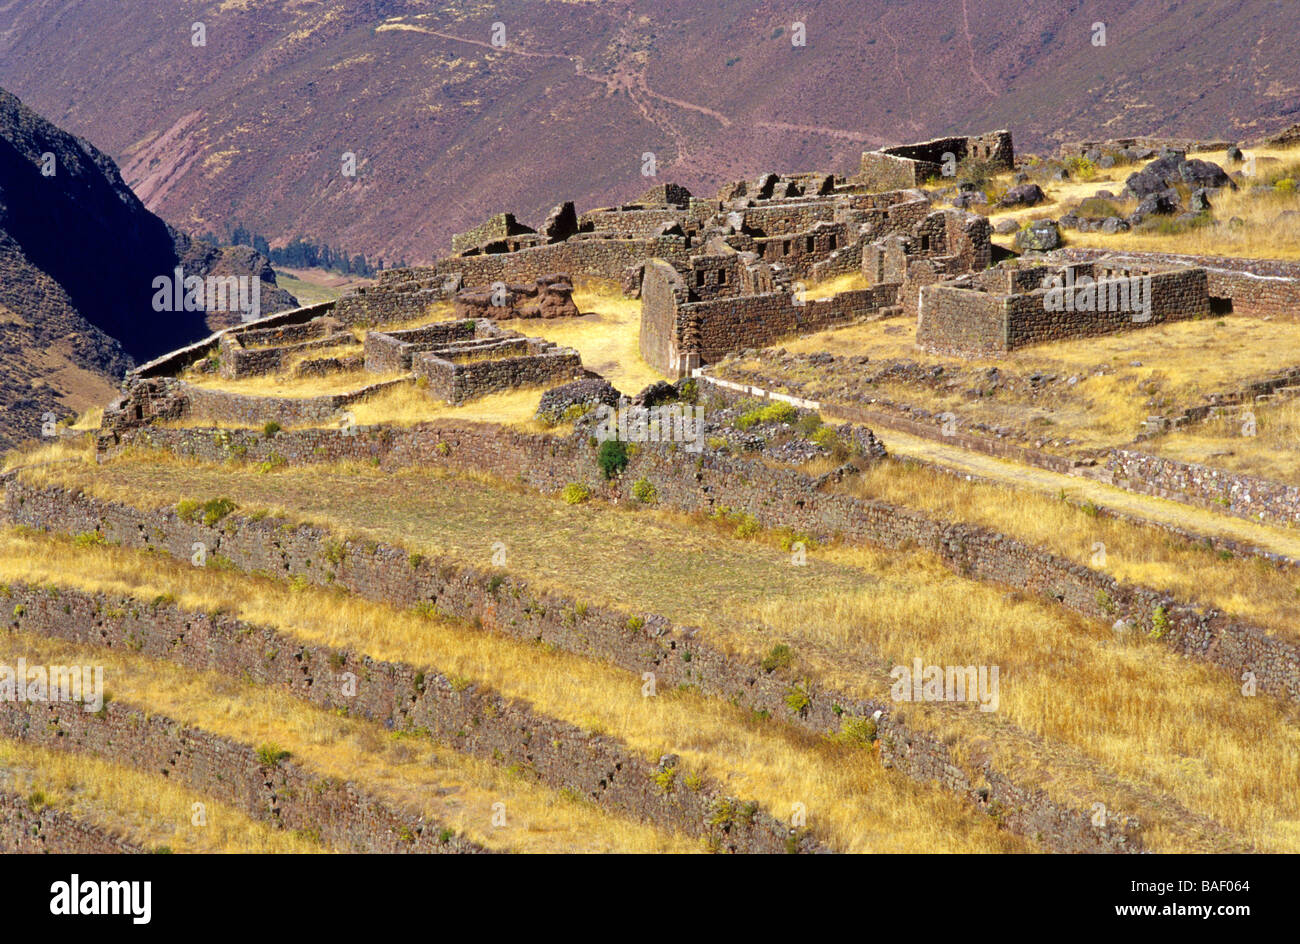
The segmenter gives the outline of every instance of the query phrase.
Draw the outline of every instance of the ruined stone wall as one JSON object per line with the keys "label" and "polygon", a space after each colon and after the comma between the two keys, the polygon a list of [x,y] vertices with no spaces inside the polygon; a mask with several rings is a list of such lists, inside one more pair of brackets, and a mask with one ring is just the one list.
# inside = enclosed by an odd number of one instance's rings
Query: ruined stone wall
{"label": "ruined stone wall", "polygon": [[1300,525],[1300,487],[1245,474],[1124,449],[1117,449],[1110,452],[1105,468],[1122,487],[1134,491],[1207,507],[1248,519],[1284,525]]}
{"label": "ruined stone wall", "polygon": [[555,385],[578,377],[582,373],[581,356],[573,349],[556,347],[548,342],[525,342],[530,353],[513,354],[508,350],[502,350],[502,356],[487,360],[459,363],[446,354],[435,352],[419,352],[412,356],[412,370],[417,379],[427,380],[427,391],[430,395],[453,404],[458,404],[496,392],[523,387]]}
{"label": "ruined stone wall", "polygon": [[1209,294],[1215,298],[1231,299],[1233,311],[1250,314],[1279,316],[1292,320],[1300,317],[1300,262],[1145,252],[1116,252],[1104,250],[1067,248],[1059,251],[1056,256],[1073,261],[1093,261],[1108,257],[1119,263],[1156,268],[1187,266],[1203,268],[1207,274]]}
{"label": "ruined stone wall", "polygon": [[877,151],[870,151],[862,153],[859,173],[854,180],[863,186],[874,191],[898,190],[916,187],[929,178],[937,176],[941,173],[941,165],[930,163],[919,163],[913,160]]}
{"label": "ruined stone wall", "polygon": [[[396,605],[433,604],[449,616],[602,660],[636,673],[655,671],[661,686],[696,685],[706,694],[732,699],[738,705],[768,712],[816,734],[837,729],[843,718],[866,718],[879,709],[878,729],[884,762],[917,780],[936,782],[982,808],[994,803],[1005,812],[1003,825],[1058,852],[1141,852],[1139,825],[1115,816],[1103,828],[1091,825],[1090,811],[1067,807],[985,761],[960,762],[941,741],[895,718],[893,702],[858,699],[803,679],[808,704],[793,714],[785,702],[792,679],[715,649],[693,627],[679,627],[654,614],[635,624],[622,613],[587,606],[576,620],[577,602],[554,594],[537,594],[506,576],[502,581],[449,560],[413,562],[405,548],[345,542],[342,563],[330,564],[324,546],[329,533],[272,519],[228,519],[218,528],[182,521],[172,511],[146,512],[52,489],[32,489],[8,478],[5,491],[5,514],[10,520],[75,534],[99,528],[107,539],[131,547],[153,547],[188,561],[193,541],[208,543],[240,568],[302,576],[314,584],[336,586]],[[780,481],[763,478],[762,466],[713,454],[697,457],[669,487],[685,489],[697,501],[726,480],[748,493],[763,493],[754,513],[770,520],[775,511],[801,509],[808,494],[806,477],[769,469]],[[507,433],[491,452],[511,461],[509,466],[488,466],[477,456],[478,468],[509,469],[531,445],[539,446],[527,468],[553,472],[537,461],[555,453],[555,441]],[[638,475],[648,475],[658,486],[664,461],[675,466],[679,457],[651,447],[634,458]],[[759,812],[749,851],[770,851],[777,837]],[[938,526],[963,559],[967,552],[961,538],[980,530]],[[916,516],[898,532],[909,542],[926,536],[924,517]],[[469,440],[451,435],[444,460],[472,448]],[[708,815],[709,803],[688,809],[697,823]],[[1169,637],[1181,633],[1180,614],[1172,612]],[[811,836],[797,836],[799,849],[816,849]],[[868,503],[856,502],[851,515],[858,517]],[[796,493],[780,489],[803,482],[805,487]],[[996,545],[988,549],[1000,556],[1008,549]],[[595,485],[603,493],[619,483]],[[473,427],[461,426],[467,436],[476,436]],[[1009,569],[1022,578],[1018,563]]]}
{"label": "ruined stone wall", "polygon": [[442,290],[424,288],[414,289],[405,286],[395,287],[382,284],[360,287],[354,293],[343,296],[336,301],[333,314],[343,326],[374,326],[414,320],[428,315],[432,306],[448,299]]}
{"label": "ruined stone wall", "polygon": [[678,361],[682,350],[682,339],[679,333],[678,308],[687,301],[688,291],[680,273],[663,260],[654,259],[646,263],[641,286],[641,321],[639,335],[639,351],[645,362],[661,373],[671,376],[682,376],[689,368]]}
{"label": "ruined stone wall", "polygon": [[437,323],[411,330],[387,332],[373,331],[366,333],[363,346],[365,369],[375,373],[401,372],[412,370],[412,355],[418,351],[430,347],[474,338],[476,328],[475,323],[470,320]]}
{"label": "ruined stone wall", "polygon": [[129,839],[117,836],[105,829],[56,807],[42,806],[33,811],[28,797],[0,790],[0,854],[75,854],[80,855],[143,854],[149,851]]}
{"label": "ruined stone wall", "polygon": [[734,351],[763,347],[788,337],[809,333],[865,317],[893,300],[893,287],[877,287],[869,289],[841,293],[830,298],[811,300],[802,305],[795,304],[796,296],[782,292],[688,303],[678,308],[679,336],[693,340],[694,346],[685,349],[697,351],[703,363],[713,362]]}
{"label": "ruined stone wall", "polygon": [[972,356],[997,354],[1007,351],[1007,299],[1002,296],[962,289],[939,284],[929,284],[919,287],[920,307],[916,343],[931,353]]}
{"label": "ruined stone wall", "polygon": [[834,221],[836,204],[833,199],[820,199],[803,202],[777,203],[773,205],[749,207],[742,211],[744,231],[756,237],[773,237],[804,233],[819,223]]}
{"label": "ruined stone wall", "polygon": [[289,760],[269,767],[261,762],[255,748],[114,700],[105,704],[101,713],[87,713],[80,704],[0,702],[0,735],[58,750],[89,754],[152,773],[160,771],[259,820],[282,827],[318,833],[322,839],[355,852],[384,853],[413,852],[481,852],[483,848],[460,837],[443,838],[441,825],[410,811],[397,811],[349,784],[317,775]]}
{"label": "ruined stone wall", "polygon": [[[1150,320],[1138,321],[1135,317],[1146,317],[1146,313],[1130,310],[1048,311],[1045,303],[1046,291],[1039,289],[1024,295],[1011,296],[1007,308],[1007,350],[1057,340],[1105,335],[1169,322],[1209,316],[1210,305],[1205,271],[1201,268],[1158,273],[1143,277],[1150,280]],[[1104,280],[1095,284],[1099,309],[1101,295],[1120,282],[1113,280]],[[1078,299],[1085,290],[1076,287],[1065,291]]]}
{"label": "ruined stone wall", "polygon": [[[833,251],[849,249],[857,240],[856,227],[846,223],[828,223],[819,225],[807,231],[802,231],[783,236],[754,239],[755,248],[764,261],[784,265],[795,278],[810,278],[814,265],[827,261]],[[844,271],[853,271],[851,265]]]}
{"label": "ruined stone wall", "polygon": [[[1084,296],[1087,289],[1076,286],[1062,291],[1076,299],[1076,307],[1091,307],[1105,310],[1048,310],[1048,291],[1040,288],[1024,294],[1002,295],[937,283],[921,287],[917,342],[928,351],[958,356],[986,356],[1051,341],[1097,336],[1140,328],[1167,322],[1208,316],[1211,312],[1204,270],[1192,269],[1149,275],[1150,319],[1135,321],[1147,313],[1129,308],[1111,308],[1109,304],[1110,286],[1117,284],[1115,280],[1103,280],[1092,286],[1096,301],[1088,302]],[[1104,295],[1108,300],[1104,306],[1100,301]]]}
{"label": "ruined stone wall", "polygon": [[442,259],[432,269],[441,276],[460,272],[467,284],[488,285],[494,282],[526,282],[551,272],[566,272],[572,275],[620,280],[625,269],[653,257],[664,258],[681,271],[688,269],[691,250],[687,239],[680,237],[664,237],[637,239],[610,239],[577,236],[563,242],[528,248],[514,252]]}
{"label": "ruined stone wall", "polygon": [[180,382],[175,391],[185,404],[182,418],[241,424],[260,428],[270,421],[284,427],[308,424],[323,424],[336,422],[342,409],[371,395],[396,386],[411,383],[409,379],[404,378],[374,384],[350,393],[300,398],[245,395]]}
{"label": "ruined stone wall", "polygon": [[[665,765],[633,752],[623,741],[541,714],[525,701],[506,697],[482,686],[460,684],[432,666],[378,660],[352,650],[313,644],[270,627],[252,624],[228,615],[185,610],[171,603],[72,590],[10,586],[8,599],[23,610],[14,620],[19,629],[80,644],[129,649],[194,670],[215,671],[229,678],[244,678],[331,711],[339,711],[402,732],[417,731],[451,746],[458,752],[525,769],[550,786],[571,790],[607,811],[691,835],[707,835],[729,852],[785,852],[789,830],[769,814],[757,811],[752,820],[731,822],[717,815],[724,806],[742,807],[742,799],[727,796],[717,783],[705,778],[697,790],[664,790],[655,780]],[[321,834],[358,851],[406,851],[412,843],[440,837],[439,824],[426,822],[418,832],[419,814],[394,815],[373,800],[359,804],[360,812],[379,815],[380,821],[367,821],[325,803],[317,813],[291,807],[292,826],[318,815],[347,824],[345,829]],[[261,814],[264,801],[255,783],[243,785],[233,798]],[[482,599],[485,628],[508,617],[488,593]],[[452,835],[434,851],[481,851],[476,844]],[[588,613],[584,618],[608,632],[617,615]],[[250,751],[242,745],[233,745],[233,769],[238,772]],[[345,672],[355,677],[355,694],[342,694]],[[497,589],[498,598],[517,589],[510,581]],[[817,844],[806,837],[795,846],[811,852]],[[134,750],[127,742],[116,746],[119,754]],[[289,775],[303,773],[289,765]],[[197,740],[204,747],[212,737]]]}
{"label": "ruined stone wall", "polygon": [[518,223],[512,213],[497,213],[477,226],[462,233],[453,235],[451,241],[452,251],[457,254],[474,250],[490,244],[504,240],[511,236],[532,233],[533,229]]}
{"label": "ruined stone wall", "polygon": [[690,211],[668,207],[640,207],[593,210],[579,215],[579,225],[584,230],[626,238],[652,238],[665,225],[677,224],[685,234],[699,233],[700,223],[698,215]]}

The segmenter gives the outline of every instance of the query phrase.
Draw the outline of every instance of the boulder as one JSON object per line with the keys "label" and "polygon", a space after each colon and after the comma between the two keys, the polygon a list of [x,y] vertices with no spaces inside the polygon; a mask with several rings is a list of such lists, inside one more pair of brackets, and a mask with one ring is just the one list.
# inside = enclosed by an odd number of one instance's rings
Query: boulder
{"label": "boulder", "polygon": [[1194,213],[1208,212],[1212,207],[1209,197],[1209,190],[1206,188],[1198,188],[1192,193],[1189,204],[1189,209]]}
{"label": "boulder", "polygon": [[1127,231],[1131,228],[1126,221],[1118,217],[1112,216],[1102,221],[1101,226],[1101,231],[1108,234],[1113,234]]}
{"label": "boulder", "polygon": [[1149,194],[1142,199],[1135,212],[1144,218],[1153,215],[1164,215],[1171,214],[1177,211],[1179,207],[1179,199],[1176,191],[1170,190],[1166,190]]}
{"label": "boulder", "polygon": [[1023,251],[1050,251],[1058,248],[1062,245],[1059,227],[1054,220],[1038,220],[1032,222],[1025,228],[1017,232],[1015,239],[1015,246]]}
{"label": "boulder", "polygon": [[994,232],[999,235],[1008,235],[1016,232],[1019,228],[1019,224],[1014,219],[1003,219],[994,226]]}
{"label": "boulder", "polygon": [[962,193],[956,196],[952,201],[952,206],[959,209],[968,210],[974,206],[987,205],[988,197],[980,191]]}
{"label": "boulder", "polygon": [[1046,201],[1046,195],[1038,184],[1028,183],[1014,187],[1007,191],[997,204],[1003,207],[1033,206]]}

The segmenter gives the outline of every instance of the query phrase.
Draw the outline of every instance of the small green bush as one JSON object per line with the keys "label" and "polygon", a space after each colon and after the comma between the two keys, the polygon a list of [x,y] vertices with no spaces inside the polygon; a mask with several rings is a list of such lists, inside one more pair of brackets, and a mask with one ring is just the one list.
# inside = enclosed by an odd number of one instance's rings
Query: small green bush
{"label": "small green bush", "polygon": [[276,435],[282,428],[278,422],[272,420],[265,423],[263,429],[264,436],[269,439]]}
{"label": "small green bush", "polygon": [[624,443],[618,440],[607,440],[601,443],[597,456],[597,464],[606,479],[612,478],[623,471],[627,466],[629,459],[627,447]]}

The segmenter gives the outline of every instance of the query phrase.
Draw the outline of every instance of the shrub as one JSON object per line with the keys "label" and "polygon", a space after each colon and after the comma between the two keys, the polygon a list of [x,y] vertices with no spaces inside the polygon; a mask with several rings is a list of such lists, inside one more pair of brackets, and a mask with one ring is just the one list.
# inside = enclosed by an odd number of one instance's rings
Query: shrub
{"label": "shrub", "polygon": [[843,722],[839,735],[839,740],[846,743],[863,744],[868,744],[875,741],[877,736],[877,730],[876,723],[870,718],[849,718]]}
{"label": "shrub", "polygon": [[1097,172],[1097,166],[1090,160],[1083,156],[1075,156],[1068,159],[1065,163],[1072,178],[1085,181],[1093,179]]}
{"label": "shrub", "polygon": [[607,480],[624,471],[628,463],[628,454],[626,445],[618,440],[605,440],[600,446],[597,456],[597,465]]}
{"label": "shrub", "polygon": [[762,660],[760,665],[764,672],[770,673],[780,668],[788,667],[793,661],[792,651],[787,644],[778,644],[773,646],[769,652]]}
{"label": "shrub", "polygon": [[563,499],[567,504],[574,505],[581,504],[589,500],[591,496],[591,491],[585,484],[575,483],[570,483],[564,489],[562,495]]}
{"label": "shrub", "polygon": [[268,421],[264,424],[263,431],[265,438],[271,438],[282,429],[281,425],[277,422],[272,420],[273,421]]}
{"label": "shrub", "polygon": [[787,706],[792,713],[798,714],[804,711],[810,704],[810,699],[807,693],[803,689],[796,687],[788,689],[784,699]]}
{"label": "shrub", "polygon": [[657,498],[657,492],[654,486],[646,478],[641,478],[634,483],[632,487],[632,495],[638,501],[644,504],[653,504]]}
{"label": "shrub", "polygon": [[756,534],[761,530],[761,526],[755,517],[748,513],[741,513],[738,517],[734,535],[739,538],[749,538]]}
{"label": "shrub", "polygon": [[1287,194],[1294,193],[1296,188],[1296,181],[1291,178],[1283,178],[1274,185],[1277,192]]}
{"label": "shrub", "polygon": [[187,499],[179,502],[176,507],[177,514],[182,520],[193,522],[202,507],[202,503],[192,500]]}
{"label": "shrub", "polygon": [[1155,608],[1152,617],[1152,629],[1149,634],[1151,638],[1158,639],[1163,637],[1168,631],[1170,627],[1170,622],[1168,616],[1167,608],[1162,605]]}
{"label": "shrub", "polygon": [[797,430],[806,437],[812,437],[823,425],[822,419],[818,413],[812,412],[800,416],[796,424]]}
{"label": "shrub", "polygon": [[234,511],[237,507],[234,502],[227,498],[222,497],[205,502],[202,507],[203,513],[202,519],[204,524],[210,527],[215,525],[222,519]]}
{"label": "shrub", "polygon": [[98,531],[78,533],[74,540],[75,547],[82,548],[104,545],[106,543],[102,534]]}
{"label": "shrub", "polygon": [[776,402],[769,405],[747,411],[735,420],[734,425],[741,430],[747,430],[758,423],[794,423],[798,417],[798,411],[790,404],[782,402]]}
{"label": "shrub", "polygon": [[272,743],[266,743],[259,747],[255,753],[259,761],[263,766],[270,767],[276,766],[280,761],[289,757],[291,752],[280,748],[277,744]]}

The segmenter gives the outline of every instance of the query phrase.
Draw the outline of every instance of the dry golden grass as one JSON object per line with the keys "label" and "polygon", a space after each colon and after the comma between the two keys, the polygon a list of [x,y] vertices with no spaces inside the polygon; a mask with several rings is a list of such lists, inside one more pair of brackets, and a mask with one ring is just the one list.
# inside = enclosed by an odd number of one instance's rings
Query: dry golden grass
{"label": "dry golden grass", "polygon": [[590,730],[618,736],[648,759],[675,752],[686,761],[677,778],[684,785],[691,774],[711,774],[739,796],[758,800],[778,816],[787,816],[795,800],[807,804],[810,825],[848,851],[1026,851],[1021,840],[998,833],[989,820],[972,814],[956,799],[883,770],[870,750],[844,747],[755,722],[745,711],[682,691],[664,691],[654,698],[643,698],[640,679],[609,666],[492,633],[471,630],[341,594],[315,589],[292,591],[273,581],[187,567],[158,557],[109,549],[74,549],[70,542],[10,535],[0,539],[0,572],[5,580],[46,583],[53,580],[88,591],[127,593],[142,599],[171,593],[181,606],[205,609],[223,605],[243,618],[316,643],[359,650],[374,657],[433,667],[449,675],[481,682],[506,695],[528,700],[540,711]]}
{"label": "dry golden grass", "polygon": [[876,498],[926,512],[942,519],[986,526],[1084,565],[1091,565],[1096,542],[1106,545],[1105,572],[1121,580],[1169,591],[1178,599],[1197,601],[1257,623],[1291,641],[1300,636],[1300,578],[1289,568],[1276,566],[1261,558],[1224,558],[1199,546],[1176,540],[1155,529],[1096,514],[1074,504],[1027,491],[990,483],[966,481],[923,467],[911,467],[901,463],[879,463],[850,484],[849,491],[865,498]]}
{"label": "dry golden grass", "polygon": [[[1225,410],[1219,416],[1170,432],[1144,444],[1144,450],[1179,460],[1204,464],[1294,484],[1300,484],[1300,401],[1289,399],[1284,401],[1250,404],[1238,410]],[[1253,426],[1248,423],[1249,417],[1254,419]]]}
{"label": "dry golden grass", "polygon": [[[328,850],[304,836],[274,828],[161,775],[145,773],[95,757],[67,753],[0,738],[0,788],[30,797],[29,803],[55,807],[125,837],[151,851],[165,847],[176,853],[320,853]],[[201,825],[194,825],[196,803],[203,803]]]}
{"label": "dry golden grass", "polygon": [[278,397],[300,399],[349,393],[375,384],[398,379],[408,375],[401,372],[378,374],[361,369],[322,376],[286,377],[275,375],[263,375],[234,379],[224,379],[215,374],[192,374],[185,377],[186,381],[195,386],[229,393],[263,397]]}
{"label": "dry golden grass", "polygon": [[21,467],[39,465],[47,463],[75,463],[82,466],[93,465],[95,460],[95,447],[93,437],[86,435],[70,437],[61,437],[48,441],[35,441],[5,452],[1,472],[8,472]]}
{"label": "dry golden grass", "polygon": [[[286,695],[214,673],[186,671],[164,662],[22,633],[11,633],[0,644],[3,661],[10,665],[21,655],[31,664],[78,664],[103,665],[107,689],[116,701],[195,726],[254,747],[270,743],[290,752],[291,760],[324,776],[355,783],[392,803],[415,810],[491,848],[525,852],[676,852],[703,851],[699,841],[669,835],[647,826],[607,815],[585,802],[539,784],[530,776],[497,767],[404,732],[389,732],[377,724],[349,718],[306,705]],[[507,827],[491,826],[494,802],[506,803]]]}
{"label": "dry golden grass", "polygon": [[415,383],[383,391],[349,407],[358,425],[406,426],[438,420],[458,420],[492,423],[530,431],[559,434],[567,431],[568,427],[544,428],[533,419],[544,387],[525,387],[490,395],[456,406],[434,398]]}
{"label": "dry golden grass", "polygon": [[839,276],[817,283],[810,284],[806,289],[805,296],[806,300],[813,300],[827,298],[848,291],[862,290],[870,287],[870,283],[860,271],[856,271]]}
{"label": "dry golden grass", "polygon": [[641,304],[639,300],[624,298],[618,283],[597,279],[579,279],[575,286],[574,301],[582,315],[576,318],[548,319],[523,319],[499,322],[502,327],[579,350],[584,367],[602,374],[616,387],[631,396],[650,384],[665,378],[641,359],[639,347]]}
{"label": "dry golden grass", "polygon": [[[905,360],[967,373],[967,381],[954,389],[885,381],[872,388],[882,398],[918,405],[937,413],[952,412],[962,421],[1020,428],[1046,437],[1079,439],[1079,450],[1131,443],[1145,417],[1199,404],[1204,394],[1235,389],[1249,379],[1267,376],[1300,362],[1300,324],[1237,315],[1219,319],[1177,322],[1103,337],[1054,342],[1016,350],[998,358],[959,358],[927,353],[915,346],[916,323],[894,319],[820,332],[781,344],[790,353],[828,352],[841,356],[868,355],[875,367],[888,360]],[[736,377],[736,370],[757,370],[777,381],[784,375],[807,384],[799,394],[814,399],[837,392],[837,373],[816,366],[780,371],[756,359],[721,368],[718,375]],[[977,381],[968,374],[993,368],[1025,378],[1035,372],[1079,379],[1072,386],[1057,385],[1034,394],[1024,382],[1015,390],[998,389],[993,396],[969,397],[965,391]]]}
{"label": "dry golden grass", "polygon": [[[1128,642],[1055,606],[956,576],[929,555],[846,547],[812,553],[806,568],[790,567],[788,555],[764,542],[737,542],[680,515],[624,511],[595,503],[574,507],[473,481],[411,473],[393,476],[291,471],[275,476],[206,475],[193,467],[170,462],[157,478],[128,477],[118,490],[155,496],[227,494],[248,509],[276,504],[321,525],[477,563],[497,539],[508,545],[510,569],[538,588],[554,588],[573,597],[702,626],[714,644],[754,660],[779,642],[793,645],[799,672],[864,698],[887,698],[889,667],[921,656],[927,664],[1000,665],[1003,672],[1003,709],[995,715],[918,711],[925,724],[1014,768],[1064,802],[1139,810],[1157,848],[1188,848],[1189,838],[1160,796],[1221,822],[1260,848],[1294,848],[1296,810],[1259,776],[1295,767],[1294,719],[1271,698],[1242,699],[1228,674],[1174,656],[1158,645]],[[1088,564],[1098,539],[1107,545],[1107,572],[1258,617],[1270,616],[1278,629],[1293,634],[1298,614],[1295,575],[1259,561],[1225,560],[1174,545],[1147,530],[1089,515],[1073,506],[884,464],[862,483],[861,492],[1000,527]],[[548,695],[512,676],[491,675],[493,684],[561,715],[578,710],[585,718],[610,695],[597,693],[577,708],[562,705],[570,690]],[[757,757],[789,783],[788,762],[748,744],[740,757]],[[1176,776],[1190,755],[1213,758],[1204,776]],[[611,730],[651,752],[667,748],[661,740],[636,741],[626,718]],[[590,559],[621,561],[613,571],[589,568]],[[765,802],[773,794],[756,778],[750,791]],[[1259,764],[1260,739],[1277,755]],[[579,675],[568,669],[546,673],[567,681]],[[397,618],[379,621],[391,641]],[[1120,785],[1108,784],[1107,769],[1121,774]],[[1204,719],[1212,712],[1226,720],[1208,727]],[[356,491],[336,500],[345,480]],[[438,642],[439,653],[455,652],[451,643]],[[361,616],[344,621],[353,635]],[[497,654],[481,664],[508,664]],[[580,538],[582,555],[567,551]]]}
{"label": "dry golden grass", "polygon": [[[1096,248],[1300,260],[1300,223],[1294,217],[1278,221],[1281,211],[1300,209],[1300,197],[1294,189],[1290,192],[1252,193],[1249,188],[1254,181],[1270,185],[1281,177],[1300,177],[1300,148],[1246,148],[1245,153],[1257,157],[1256,175],[1237,191],[1225,190],[1212,199],[1214,219],[1225,222],[1235,216],[1244,221],[1242,227],[1196,227],[1177,232],[1134,231],[1114,234],[1071,232],[1064,233],[1067,245]],[[1118,195],[1129,175],[1140,170],[1148,161],[1099,171],[1092,178],[1040,184],[1049,200],[1039,206],[989,213],[991,223],[1011,218],[1019,223],[1041,218],[1058,218],[1070,207],[1104,189]],[[1230,173],[1242,167],[1228,162],[1225,151],[1189,153],[1188,157],[1217,163]],[[997,185],[1003,189],[1010,186],[1010,173],[997,176]],[[995,242],[1010,247],[1013,243],[1013,235],[995,237]]]}

